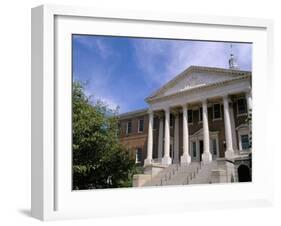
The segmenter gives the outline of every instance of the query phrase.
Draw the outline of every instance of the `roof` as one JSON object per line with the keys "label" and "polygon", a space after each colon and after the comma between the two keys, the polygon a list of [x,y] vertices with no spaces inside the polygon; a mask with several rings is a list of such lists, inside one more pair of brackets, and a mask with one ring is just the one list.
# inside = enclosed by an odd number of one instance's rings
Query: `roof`
{"label": "roof", "polygon": [[134,117],[141,116],[147,114],[148,108],[143,108],[145,109],[139,109],[134,111],[123,113],[118,116],[122,119],[124,119]]}
{"label": "roof", "polygon": [[[236,76],[240,78],[240,77],[247,76],[251,76],[251,71],[247,71],[234,69],[228,69],[212,67],[195,66],[191,66],[189,67],[174,78],[164,85],[157,90],[145,99],[147,102],[152,99],[153,99],[161,94],[162,94],[170,88],[174,86],[178,83],[179,83],[181,79],[195,72],[207,72],[221,74],[227,75],[226,74],[230,75],[235,79]],[[202,88],[202,86],[197,86],[199,87],[193,87],[190,89]]]}

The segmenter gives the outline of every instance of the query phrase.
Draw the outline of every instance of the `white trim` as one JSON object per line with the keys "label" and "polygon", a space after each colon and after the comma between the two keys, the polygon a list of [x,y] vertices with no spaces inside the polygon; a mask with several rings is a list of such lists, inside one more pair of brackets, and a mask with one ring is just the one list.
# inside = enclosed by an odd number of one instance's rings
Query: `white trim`
{"label": "white trim", "polygon": [[140,149],[142,154],[141,153],[143,159],[143,152],[142,148],[137,148],[135,150],[135,164],[137,164],[141,163],[142,159],[140,161],[138,158],[138,150]]}
{"label": "white trim", "polygon": [[[128,135],[132,133],[132,120],[128,120],[126,123],[126,135]],[[129,133],[128,129],[129,131],[129,123],[131,123],[131,129],[130,133]]]}
{"label": "white trim", "polygon": [[[269,20],[234,17],[204,16],[184,14],[170,14],[158,12],[114,11],[96,8],[47,5],[32,9],[32,167],[32,201],[31,212],[32,216],[44,220],[49,220],[71,218],[101,217],[166,212],[179,212],[197,209],[206,209],[231,207],[236,208],[243,206],[250,207],[272,203],[272,177],[268,177],[267,170],[272,171],[273,144],[267,138],[259,139],[270,131],[265,121],[262,109],[272,109],[272,101],[265,101],[272,92],[275,77],[272,72],[273,46],[273,22]],[[142,23],[143,28],[134,32],[130,29],[120,30],[118,26],[118,35],[138,35],[158,37],[183,38],[206,40],[243,41],[253,42],[255,50],[253,57],[253,68],[255,75],[253,82],[255,102],[255,124],[252,130],[255,134],[253,142],[257,150],[253,167],[255,171],[255,183],[245,184],[236,184],[234,193],[234,185],[190,186],[175,186],[167,188],[127,189],[118,189],[102,191],[71,192],[69,184],[70,180],[71,162],[70,153],[68,148],[57,149],[57,144],[54,140],[67,143],[69,130],[61,137],[57,137],[57,127],[61,128],[61,123],[68,122],[69,108],[64,108],[70,100],[69,96],[64,95],[54,96],[54,91],[56,86],[56,94],[64,94],[66,83],[58,83],[54,79],[64,79],[54,75],[54,71],[61,70],[69,79],[69,50],[66,46],[70,40],[60,37],[62,41],[54,45],[55,36],[59,33],[63,36],[72,32],[95,33],[95,26],[79,26],[82,18],[84,24],[90,20],[99,23],[99,28],[104,28],[100,23],[109,17],[111,21],[126,22],[125,26],[132,26],[133,28]],[[60,18],[65,16],[69,19],[60,28],[55,30],[54,18]],[[54,66],[54,50],[66,50],[56,54],[56,60],[63,59],[63,68],[61,64]],[[167,27],[180,25],[179,33],[172,33]],[[189,36],[182,31],[191,25],[197,29],[188,32]],[[112,26],[104,32],[110,34],[117,26]],[[54,207],[58,198],[61,205],[55,212]],[[148,30],[143,27],[154,25],[154,29]],[[54,112],[65,117],[54,118]],[[163,27],[166,33],[156,33]],[[265,156],[261,150],[265,150],[269,153]],[[209,31],[218,28],[219,32]],[[165,205],[163,205],[163,197],[165,197]],[[146,203],[141,202],[145,197]],[[61,139],[64,135],[67,139]],[[71,26],[67,27],[68,21]],[[148,200],[147,197],[154,197]]]}
{"label": "white trim", "polygon": [[[220,103],[214,103],[212,106],[212,121],[215,121],[222,120],[222,104]],[[219,106],[220,112],[220,117],[219,118],[215,118],[214,105],[219,105],[220,107]]]}
{"label": "white trim", "polygon": [[247,124],[243,124],[239,125],[238,127],[236,127],[238,138],[239,150],[241,154],[241,152],[250,151],[250,149],[243,149],[242,147],[242,143],[241,136],[244,135],[248,135],[249,139],[250,137],[250,129],[248,125]]}
{"label": "white trim", "polygon": [[[240,97],[236,99],[236,103],[237,117],[246,116],[247,114],[247,109],[248,109],[247,105],[247,101],[245,97]],[[244,100],[245,106],[246,111],[243,113],[239,113],[238,102],[238,100]]]}
{"label": "white trim", "polygon": [[[141,119],[138,119],[138,134],[139,132],[140,134],[144,132],[144,119],[143,118]],[[143,122],[143,130],[141,131],[139,130],[140,128],[140,122],[142,119]]]}

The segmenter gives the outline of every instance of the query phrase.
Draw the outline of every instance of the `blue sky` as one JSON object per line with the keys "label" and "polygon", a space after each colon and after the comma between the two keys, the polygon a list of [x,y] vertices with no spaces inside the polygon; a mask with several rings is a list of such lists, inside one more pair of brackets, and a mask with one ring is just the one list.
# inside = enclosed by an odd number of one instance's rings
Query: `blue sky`
{"label": "blue sky", "polygon": [[[230,43],[182,40],[153,39],[117,37],[84,35],[73,35],[73,75],[74,79],[86,83],[86,95],[93,95],[96,100],[98,99],[104,102],[111,108],[120,107],[119,112],[122,113],[148,107],[144,99],[171,79],[191,65],[228,68],[228,61],[230,54]],[[232,51],[237,59],[240,70],[251,70],[252,64],[252,45],[244,43],[233,43]]]}

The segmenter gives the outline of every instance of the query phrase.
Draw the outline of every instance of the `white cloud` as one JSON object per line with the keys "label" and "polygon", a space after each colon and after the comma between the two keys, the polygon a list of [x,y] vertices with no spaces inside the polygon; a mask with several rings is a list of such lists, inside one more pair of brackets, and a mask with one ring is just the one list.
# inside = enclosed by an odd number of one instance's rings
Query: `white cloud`
{"label": "white cloud", "polygon": [[104,59],[105,59],[112,55],[113,53],[112,49],[107,45],[106,45],[102,39],[103,38],[96,37],[98,38],[93,38],[89,36],[85,35],[80,35],[78,36],[74,36],[75,41],[76,41],[83,45],[89,49],[93,50],[97,50],[100,56]]}
{"label": "white cloud", "polygon": [[[137,40],[133,42],[135,50],[136,58],[137,63],[140,69],[144,71],[144,76],[146,79],[148,84],[152,82],[158,83],[160,85],[164,84],[191,65],[204,66],[228,68],[228,61],[230,54],[230,43],[214,42],[184,41],[173,41],[144,39],[142,40]],[[249,64],[251,64],[251,46],[243,44],[233,44],[233,50],[236,55],[238,62],[242,62],[241,66],[249,68]],[[159,59],[163,59],[162,63]]]}

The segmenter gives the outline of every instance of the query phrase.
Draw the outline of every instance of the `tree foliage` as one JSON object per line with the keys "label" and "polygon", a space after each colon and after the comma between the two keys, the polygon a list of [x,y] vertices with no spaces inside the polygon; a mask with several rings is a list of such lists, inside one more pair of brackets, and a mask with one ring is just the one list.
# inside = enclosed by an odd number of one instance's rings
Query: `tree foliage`
{"label": "tree foliage", "polygon": [[118,109],[114,110],[110,109],[106,104],[100,101],[92,102],[90,97],[86,96],[82,85],[78,82],[73,82],[73,121],[72,125],[73,141],[73,189],[109,188],[118,187],[124,187],[131,186],[131,178],[135,171],[135,166],[134,161],[130,159],[129,154],[120,143],[118,137],[118,116],[117,118]]}

